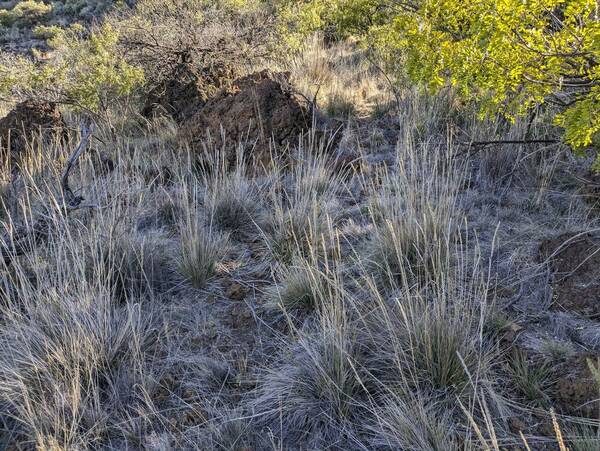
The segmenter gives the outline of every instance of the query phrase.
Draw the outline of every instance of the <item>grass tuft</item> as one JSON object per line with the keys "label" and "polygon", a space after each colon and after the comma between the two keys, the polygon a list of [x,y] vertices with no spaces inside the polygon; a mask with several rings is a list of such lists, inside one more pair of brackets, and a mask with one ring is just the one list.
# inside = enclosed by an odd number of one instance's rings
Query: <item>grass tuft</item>
{"label": "grass tuft", "polygon": [[228,236],[216,231],[197,224],[188,224],[182,231],[181,253],[178,262],[179,269],[182,275],[196,288],[204,288],[208,282],[216,273],[218,263],[227,252],[228,242]]}

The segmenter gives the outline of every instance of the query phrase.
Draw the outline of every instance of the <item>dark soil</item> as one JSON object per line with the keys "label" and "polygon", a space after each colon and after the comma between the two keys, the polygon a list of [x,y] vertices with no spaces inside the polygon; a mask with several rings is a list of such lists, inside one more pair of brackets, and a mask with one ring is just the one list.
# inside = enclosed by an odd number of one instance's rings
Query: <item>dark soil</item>
{"label": "dark soil", "polygon": [[575,312],[588,317],[600,317],[600,239],[589,234],[578,235],[566,234],[543,242],[540,249],[541,257],[549,262],[553,276],[553,309]]}
{"label": "dark soil", "polygon": [[294,91],[289,84],[289,73],[274,73],[266,70],[237,79],[230,86],[208,101],[193,117],[184,124],[184,134],[195,150],[202,151],[206,142],[210,140],[216,148],[225,148],[233,153],[241,141],[244,151],[249,151],[260,160],[269,155],[272,144],[277,149],[295,142],[303,131],[309,128],[311,120],[309,103]]}
{"label": "dark soil", "polygon": [[0,160],[4,161],[8,159],[17,164],[33,142],[39,139],[46,141],[64,137],[66,131],[66,127],[57,105],[53,103],[37,101],[26,101],[19,104],[6,116],[0,120]]}

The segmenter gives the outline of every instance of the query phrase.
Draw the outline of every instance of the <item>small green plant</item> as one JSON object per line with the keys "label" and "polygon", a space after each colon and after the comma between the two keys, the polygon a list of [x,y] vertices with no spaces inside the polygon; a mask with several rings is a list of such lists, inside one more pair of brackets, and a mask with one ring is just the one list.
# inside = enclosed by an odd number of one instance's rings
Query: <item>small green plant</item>
{"label": "small green plant", "polygon": [[548,401],[548,396],[545,391],[549,385],[550,369],[546,363],[534,364],[528,360],[525,352],[516,351],[513,355],[509,363],[509,371],[512,381],[519,392],[524,396],[526,400],[542,407],[546,406]]}

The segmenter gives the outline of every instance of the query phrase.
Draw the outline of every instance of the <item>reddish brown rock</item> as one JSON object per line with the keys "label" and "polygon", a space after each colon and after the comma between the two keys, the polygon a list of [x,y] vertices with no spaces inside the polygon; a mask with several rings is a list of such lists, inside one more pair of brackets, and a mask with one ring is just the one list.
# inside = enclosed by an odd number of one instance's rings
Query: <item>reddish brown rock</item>
{"label": "reddish brown rock", "polygon": [[173,69],[173,73],[161,83],[153,88],[148,95],[145,105],[141,112],[143,116],[148,118],[158,113],[164,113],[172,117],[177,123],[182,123],[188,120],[202,108],[208,100],[215,96],[223,89],[230,86],[235,77],[236,72],[233,66],[220,62],[215,62],[199,71],[195,69],[190,61],[182,61]]}
{"label": "reddish brown rock", "polygon": [[232,300],[238,301],[242,300],[247,296],[248,290],[244,287],[238,283],[235,282],[227,287],[226,292],[227,297]]}
{"label": "reddish brown rock", "polygon": [[28,149],[28,145],[41,138],[46,141],[64,137],[66,129],[60,112],[57,105],[52,103],[35,101],[26,101],[19,104],[6,116],[0,120],[0,160],[5,161],[9,158],[17,164]]}
{"label": "reddish brown rock", "polygon": [[544,241],[541,246],[540,251],[541,260],[548,262],[553,273],[553,283],[552,283],[554,298],[553,308],[574,312],[590,317],[600,317],[600,239],[588,234],[577,235],[571,234],[565,234],[557,238]]}
{"label": "reddish brown rock", "polygon": [[209,140],[215,148],[225,147],[231,159],[235,154],[236,147],[241,143],[244,151],[252,151],[252,155],[262,161],[268,157],[271,143],[280,148],[288,144],[294,144],[303,130],[308,129],[311,123],[309,102],[296,93],[290,86],[288,73],[275,73],[265,70],[236,80],[227,88],[211,99],[189,120],[184,125],[183,135],[190,142],[193,149],[201,152]]}

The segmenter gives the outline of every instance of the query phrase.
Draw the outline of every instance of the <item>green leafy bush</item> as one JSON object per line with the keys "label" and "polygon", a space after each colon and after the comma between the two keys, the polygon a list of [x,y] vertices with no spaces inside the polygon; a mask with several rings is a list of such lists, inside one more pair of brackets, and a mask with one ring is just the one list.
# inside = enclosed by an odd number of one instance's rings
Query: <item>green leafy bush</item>
{"label": "green leafy bush", "polygon": [[40,39],[47,40],[55,38],[62,32],[62,28],[54,25],[50,26],[42,25],[37,25],[33,30],[33,34],[35,38]]}
{"label": "green leafy bush", "polygon": [[11,10],[0,10],[0,24],[7,26],[14,26],[21,27],[30,26],[47,18],[52,11],[52,5],[39,1],[29,0],[18,2]]}
{"label": "green leafy bush", "polygon": [[[390,2],[386,0],[316,0],[305,2],[283,0],[282,14],[297,17],[300,23],[291,27],[291,36],[333,26],[338,35],[356,34],[377,53],[387,70],[393,73],[402,71],[412,80],[434,91],[449,85],[454,86],[463,98],[475,100],[481,107],[481,116],[499,113],[511,119],[526,114],[534,106],[550,102],[558,107],[554,123],[564,129],[563,140],[576,151],[582,152],[591,146],[599,147],[600,117],[600,24],[597,0],[484,0],[476,2],[465,2],[458,0],[420,0],[413,2]],[[600,170],[600,157],[596,163]]]}
{"label": "green leafy bush", "polygon": [[68,104],[78,109],[94,112],[106,110],[110,101],[129,94],[144,81],[143,72],[138,68],[126,62],[118,47],[119,34],[112,26],[106,24],[88,33],[78,24],[57,33],[48,42],[53,49],[50,58],[42,64],[24,56],[17,57],[6,55],[0,60],[0,95],[21,97],[42,97]]}
{"label": "green leafy bush", "polygon": [[99,15],[105,12],[115,3],[121,3],[110,0],[63,0],[61,1],[55,1],[54,4],[55,9],[58,13],[84,19]]}

